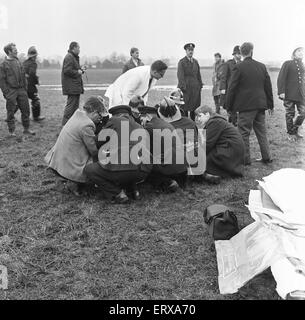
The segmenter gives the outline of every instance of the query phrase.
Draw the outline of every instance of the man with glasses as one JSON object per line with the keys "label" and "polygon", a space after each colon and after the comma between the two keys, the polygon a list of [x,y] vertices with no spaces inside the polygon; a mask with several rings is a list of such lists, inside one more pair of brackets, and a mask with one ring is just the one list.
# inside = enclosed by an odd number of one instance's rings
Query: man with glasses
{"label": "man with glasses", "polygon": [[111,84],[104,95],[109,99],[109,109],[116,106],[121,105],[129,105],[130,100],[135,96],[140,96],[143,100],[145,105],[147,103],[149,91],[154,87],[157,81],[164,77],[166,71],[168,67],[163,61],[157,60],[150,66],[143,66],[135,68],[130,70],[118,77],[112,85]]}

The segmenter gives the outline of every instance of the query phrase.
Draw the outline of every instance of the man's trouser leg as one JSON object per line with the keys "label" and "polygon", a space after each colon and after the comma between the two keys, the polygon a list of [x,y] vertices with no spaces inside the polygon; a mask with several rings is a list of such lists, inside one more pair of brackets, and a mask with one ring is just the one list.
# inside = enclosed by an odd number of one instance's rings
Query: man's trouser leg
{"label": "man's trouser leg", "polygon": [[238,121],[238,117],[236,112],[230,112],[228,116],[228,122],[234,124],[232,125],[237,126]]}
{"label": "man's trouser leg", "polygon": [[286,123],[287,133],[291,135],[295,134],[294,130],[294,126],[295,108],[295,104],[293,101],[285,100],[284,103],[284,105],[286,113],[285,118],[286,116]]}
{"label": "man's trouser leg", "polygon": [[6,99],[7,121],[6,119],[8,127],[10,133],[13,133],[15,130],[15,117],[14,117],[16,110],[19,107],[16,107],[17,103],[18,90],[16,89],[11,91]]}
{"label": "man's trouser leg", "polygon": [[267,137],[267,131],[265,121],[265,111],[258,111],[255,118],[253,122],[253,128],[257,138],[259,144],[262,157],[263,160],[270,160],[271,158],[269,146],[269,143]]}
{"label": "man's trouser leg", "polygon": [[216,113],[219,114],[220,114],[220,97],[221,97],[219,94],[218,96],[214,96],[214,101],[216,109]]}
{"label": "man's trouser leg", "polygon": [[196,115],[195,110],[191,111],[186,112],[188,113],[188,117],[192,120],[195,121]]}
{"label": "man's trouser leg", "polygon": [[28,92],[28,96],[31,101],[32,109],[32,115],[34,120],[38,119],[41,113],[41,110],[40,99],[37,93],[35,92]]}
{"label": "man's trouser leg", "polygon": [[257,112],[258,111],[249,111],[245,112],[240,112],[239,114],[238,129],[243,139],[245,147],[245,164],[249,164],[251,163],[250,152],[250,146],[249,139],[251,131],[253,127],[253,122],[256,116]]}
{"label": "man's trouser leg", "polygon": [[71,117],[72,117],[74,113],[79,107],[80,99],[80,95],[68,95],[67,102],[64,112],[62,123],[63,127],[67,122]]}
{"label": "man's trouser leg", "polygon": [[294,123],[294,129],[296,135],[298,132],[299,127],[303,124],[305,117],[305,106],[303,104],[299,103],[295,104],[297,105],[298,115]]}
{"label": "man's trouser leg", "polygon": [[20,89],[18,90],[17,103],[19,108],[21,112],[21,118],[24,129],[29,129],[30,123],[30,109],[28,97],[27,93],[25,89]]}

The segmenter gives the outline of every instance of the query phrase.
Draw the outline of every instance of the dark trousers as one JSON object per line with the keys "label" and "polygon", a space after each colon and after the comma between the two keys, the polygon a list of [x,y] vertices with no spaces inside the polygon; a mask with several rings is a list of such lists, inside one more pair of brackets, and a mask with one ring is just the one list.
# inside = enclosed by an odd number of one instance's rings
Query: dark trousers
{"label": "dark trousers", "polygon": [[[297,134],[298,130],[299,127],[303,124],[305,117],[305,105],[298,102],[293,101],[289,100],[285,100],[284,102],[284,106],[286,110],[286,121],[287,133],[291,135],[293,135]],[[294,121],[295,115],[295,107],[296,107],[298,111],[298,115],[296,119]]]}
{"label": "dark trousers", "polygon": [[21,88],[19,89],[11,89],[10,93],[6,96],[7,121],[9,131],[14,133],[15,129],[15,116],[14,118],[15,112],[19,109],[20,109],[22,122],[24,129],[28,129],[29,127],[30,122],[29,118],[30,114],[30,110],[27,92],[26,91],[26,90]]}
{"label": "dark trousers", "polygon": [[269,147],[269,143],[267,139],[267,132],[265,122],[265,110],[255,110],[253,111],[239,112],[238,129],[242,136],[245,146],[245,164],[251,164],[250,153],[250,149],[249,140],[250,134],[253,128],[259,144],[262,157],[262,159],[267,160],[271,159]]}
{"label": "dark trousers", "polygon": [[213,96],[216,109],[216,113],[219,114],[220,114],[220,107],[221,103],[220,105],[221,99],[221,95],[216,95],[218,96]]}
{"label": "dark trousers", "polygon": [[28,97],[31,101],[32,111],[32,113],[34,120],[39,118],[41,111],[40,99],[37,92],[28,92]]}
{"label": "dark trousers", "polygon": [[154,169],[153,169],[149,176],[148,175],[147,181],[157,188],[165,188],[169,185],[172,180],[174,180],[178,183],[181,188],[185,188],[187,181],[187,171],[178,174],[166,175],[163,174]]}
{"label": "dark trousers", "polygon": [[137,183],[144,181],[147,177],[148,173],[140,170],[122,171],[111,171],[103,169],[99,163],[93,163],[86,166],[84,170],[85,173],[89,179],[91,181],[100,187],[105,198],[110,199],[116,196],[120,193],[122,189],[130,189],[134,188]]}
{"label": "dark trousers", "polygon": [[196,115],[195,110],[191,111],[184,111],[185,116],[188,117],[194,121],[195,121]]}
{"label": "dark trousers", "polygon": [[228,122],[233,124],[236,127],[238,124],[238,114],[235,112],[228,112]]}
{"label": "dark trousers", "polygon": [[62,121],[62,126],[64,126],[73,115],[78,108],[79,108],[80,100],[80,95],[68,95],[67,102],[66,106],[65,107],[64,113]]}

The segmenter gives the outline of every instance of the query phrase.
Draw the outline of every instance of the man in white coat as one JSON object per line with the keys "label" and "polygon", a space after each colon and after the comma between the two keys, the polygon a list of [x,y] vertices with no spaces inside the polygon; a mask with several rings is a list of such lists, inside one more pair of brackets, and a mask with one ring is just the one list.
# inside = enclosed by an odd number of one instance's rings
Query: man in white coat
{"label": "man in white coat", "polygon": [[154,87],[157,81],[163,77],[168,67],[163,61],[157,60],[150,66],[141,66],[130,70],[118,77],[112,85],[111,84],[104,95],[109,99],[109,109],[116,106],[121,105],[129,105],[130,100],[135,96],[141,96],[145,104],[147,103],[148,95],[149,90]]}

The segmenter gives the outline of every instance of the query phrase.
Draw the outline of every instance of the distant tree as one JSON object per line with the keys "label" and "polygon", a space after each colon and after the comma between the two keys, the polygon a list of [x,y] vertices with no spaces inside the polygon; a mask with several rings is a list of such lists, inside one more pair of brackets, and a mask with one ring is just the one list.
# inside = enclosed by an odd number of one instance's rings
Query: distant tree
{"label": "distant tree", "polygon": [[99,69],[103,68],[103,65],[99,59],[96,63],[96,68]]}
{"label": "distant tree", "polygon": [[113,62],[107,59],[106,60],[105,59],[101,65],[102,68],[105,69],[109,69],[113,68]]}
{"label": "distant tree", "polygon": [[50,68],[50,64],[51,65],[49,61],[50,60],[44,59],[43,59],[42,63],[42,67],[48,69],[46,68]]}

